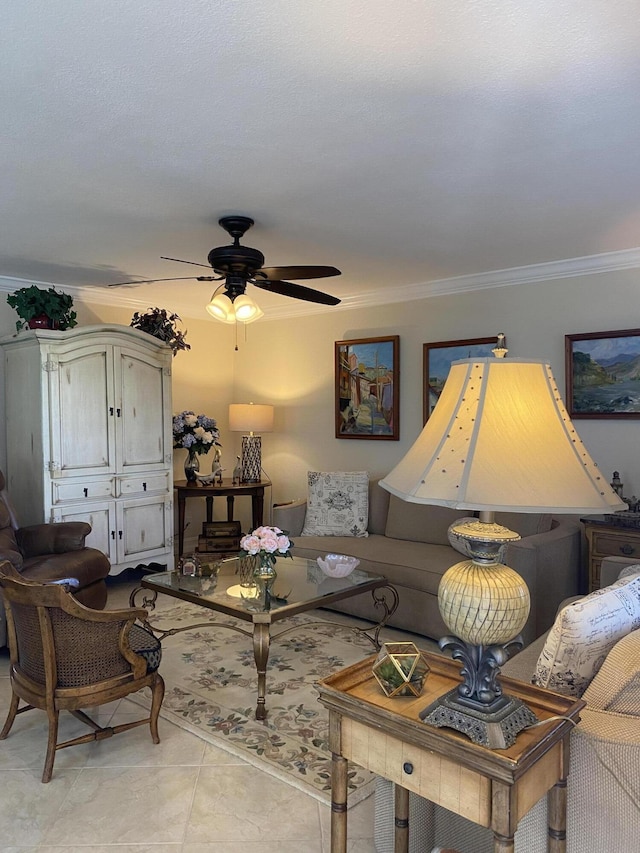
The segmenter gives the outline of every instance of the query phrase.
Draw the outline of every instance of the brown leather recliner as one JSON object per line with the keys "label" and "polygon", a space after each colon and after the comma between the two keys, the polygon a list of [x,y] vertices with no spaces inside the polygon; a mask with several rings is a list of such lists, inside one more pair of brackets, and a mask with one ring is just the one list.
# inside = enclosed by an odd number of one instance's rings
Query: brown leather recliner
{"label": "brown leather recliner", "polygon": [[[4,474],[0,471],[0,561],[7,560],[26,578],[37,581],[50,580],[72,577],[78,579],[79,585],[73,593],[76,599],[87,606],[96,609],[104,608],[107,598],[106,578],[110,570],[109,560],[101,551],[85,546],[85,539],[92,527],[86,522],[65,522],[19,527],[5,488]],[[7,644],[4,606],[0,604],[0,646]]]}

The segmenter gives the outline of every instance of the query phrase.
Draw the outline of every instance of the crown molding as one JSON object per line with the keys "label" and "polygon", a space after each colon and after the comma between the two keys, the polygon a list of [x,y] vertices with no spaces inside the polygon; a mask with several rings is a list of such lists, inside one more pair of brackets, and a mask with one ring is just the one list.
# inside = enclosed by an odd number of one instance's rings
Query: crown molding
{"label": "crown molding", "polygon": [[[344,297],[339,305],[331,307],[302,302],[298,300],[286,300],[276,309],[267,309],[261,322],[299,317],[316,314],[379,306],[394,303],[516,285],[531,284],[566,278],[571,278],[640,268],[640,247],[562,260],[508,268],[368,291]],[[83,302],[145,310],[149,300],[131,297],[104,287],[76,286],[63,286],[55,283],[0,276],[0,292],[12,292],[17,288],[34,284],[43,288],[56,287],[68,293]],[[182,311],[184,317],[195,317],[187,311]]]}

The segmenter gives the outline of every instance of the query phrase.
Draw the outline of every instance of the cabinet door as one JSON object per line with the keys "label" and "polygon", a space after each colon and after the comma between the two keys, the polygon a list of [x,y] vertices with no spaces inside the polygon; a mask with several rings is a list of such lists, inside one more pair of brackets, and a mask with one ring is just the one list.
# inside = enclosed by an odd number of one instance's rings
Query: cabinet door
{"label": "cabinet door", "polygon": [[56,507],[52,512],[52,518],[53,522],[76,521],[83,521],[91,524],[92,530],[86,540],[87,546],[96,548],[104,553],[113,564],[116,560],[117,555],[116,538],[116,513],[114,501],[105,501],[103,502],[86,503],[78,506]]}
{"label": "cabinet door", "polygon": [[171,465],[172,455],[170,370],[166,364],[166,359],[151,353],[147,354],[117,346],[114,353],[117,408],[116,424],[118,431],[118,470],[123,473],[156,470]]}
{"label": "cabinet door", "polygon": [[48,376],[51,457],[49,466],[52,477],[68,477],[83,474],[110,473],[115,471],[115,410],[113,400],[113,367],[112,348],[106,343],[49,353],[47,364]]}
{"label": "cabinet door", "polygon": [[152,557],[164,554],[172,548],[171,533],[171,512],[172,506],[170,497],[166,495],[158,495],[154,497],[119,501],[117,505],[117,529],[116,542],[118,551],[117,562],[134,566],[138,563],[143,563]]}

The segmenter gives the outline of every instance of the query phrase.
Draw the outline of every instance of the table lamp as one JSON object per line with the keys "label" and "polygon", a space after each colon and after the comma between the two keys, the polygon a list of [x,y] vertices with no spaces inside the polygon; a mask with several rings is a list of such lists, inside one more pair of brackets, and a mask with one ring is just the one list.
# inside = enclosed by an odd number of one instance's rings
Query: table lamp
{"label": "table lamp", "polygon": [[247,483],[261,482],[261,435],[257,433],[271,432],[273,428],[274,407],[270,405],[250,404],[229,404],[229,430],[247,433],[242,437],[242,454],[241,458],[242,474],[242,482]]}
{"label": "table lamp", "polygon": [[449,529],[456,545],[468,558],[451,567],[442,577],[437,596],[442,619],[454,636],[443,637],[438,644],[463,664],[461,684],[424,710],[420,717],[432,725],[445,726],[464,732],[474,741],[496,749],[512,745],[518,732],[535,722],[535,716],[520,700],[503,694],[498,672],[512,650],[523,645],[518,635],[527,621],[530,605],[528,587],[519,574],[501,562],[507,544],[520,536],[495,522],[495,512],[599,514],[625,508],[587,452],[567,414],[549,365],[542,361],[503,358],[507,350],[500,342],[494,353],[502,357],[455,360],[440,397],[421,434],[399,464],[379,484],[404,501],[479,511],[479,518],[462,519]]}

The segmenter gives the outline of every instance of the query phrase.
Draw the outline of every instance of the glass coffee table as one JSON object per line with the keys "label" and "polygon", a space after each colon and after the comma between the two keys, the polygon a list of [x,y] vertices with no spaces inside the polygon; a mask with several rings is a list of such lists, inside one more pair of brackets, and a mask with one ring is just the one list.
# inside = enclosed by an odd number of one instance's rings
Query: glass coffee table
{"label": "glass coffee table", "polygon": [[[296,557],[290,559],[279,558],[276,565],[277,577],[270,594],[262,590],[257,597],[241,597],[253,593],[240,585],[240,557],[222,560],[216,575],[201,577],[183,575],[175,571],[147,575],[141,581],[141,586],[131,593],[131,606],[141,606],[149,610],[154,610],[158,592],[237,618],[242,622],[251,623],[252,627],[246,629],[234,624],[207,622],[176,628],[163,629],[147,620],[146,625],[160,639],[188,630],[211,626],[233,630],[252,638],[257,678],[257,703],[255,715],[258,720],[266,718],[266,671],[271,641],[297,629],[297,624],[273,634],[272,625],[289,617],[357,595],[371,592],[376,609],[382,614],[379,622],[367,628],[359,628],[332,623],[336,627],[356,632],[366,637],[376,649],[380,648],[379,633],[398,606],[398,593],[386,579],[357,569],[343,579],[325,576],[315,561]],[[319,621],[305,624],[305,628],[328,623]]]}

